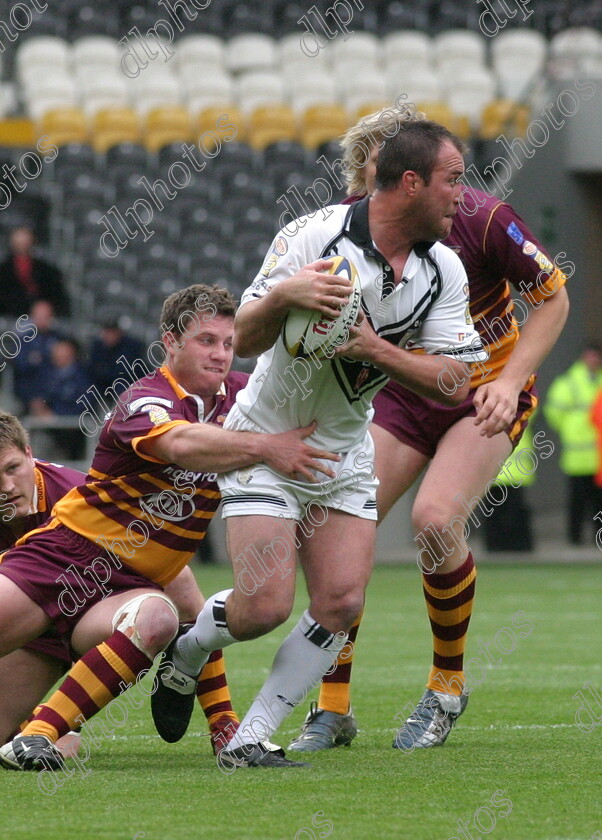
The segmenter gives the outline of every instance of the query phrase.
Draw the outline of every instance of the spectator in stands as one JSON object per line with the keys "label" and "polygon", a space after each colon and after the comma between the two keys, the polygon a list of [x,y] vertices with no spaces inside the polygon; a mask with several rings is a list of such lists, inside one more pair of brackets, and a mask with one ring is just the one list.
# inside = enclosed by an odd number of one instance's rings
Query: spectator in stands
{"label": "spectator in stands", "polygon": [[[45,300],[38,300],[31,308],[27,325],[35,329],[28,332],[28,340],[21,342],[21,350],[14,360],[14,393],[21,403],[24,413],[31,413],[31,402],[36,399],[43,398],[47,373],[49,367],[51,363],[51,350],[56,343],[65,337],[54,325],[54,309],[52,304]],[[34,338],[29,338],[35,332]]]}
{"label": "spectator in stands", "polygon": [[70,312],[70,303],[63,284],[62,274],[57,267],[33,254],[34,238],[33,230],[24,226],[12,229],[9,239],[9,255],[5,261],[0,264],[0,314],[19,316],[29,311],[33,303],[41,298],[51,302],[58,316],[68,316]]}
{"label": "spectator in stands", "polygon": [[[77,403],[78,398],[85,393],[90,384],[89,376],[86,367],[80,358],[80,348],[76,341],[68,337],[58,341],[52,346],[50,366],[46,370],[43,395],[30,402],[31,413],[35,416],[47,418],[78,416],[81,412],[81,404]],[[77,460],[83,456],[84,444],[83,436],[79,428],[59,428],[50,430],[56,444],[62,452],[64,457]]]}
{"label": "spectator in stands", "polygon": [[91,380],[101,395],[105,395],[106,391],[110,388],[118,377],[123,377],[126,370],[119,361],[122,356],[131,364],[138,358],[146,358],[143,343],[136,339],[125,334],[121,326],[118,315],[109,315],[103,320],[100,336],[93,339],[89,354],[89,372]]}
{"label": "spectator in stands", "polygon": [[568,541],[577,546],[583,542],[583,523],[587,520],[594,525],[593,517],[602,507],[602,489],[596,485],[595,478],[599,465],[596,429],[591,420],[591,413],[594,401],[602,386],[602,349],[596,343],[589,343],[584,348],[581,355],[566,372],[555,379],[550,386],[544,405],[544,415],[549,425],[559,436],[561,445],[560,468],[568,476],[568,494],[569,498],[567,528]]}

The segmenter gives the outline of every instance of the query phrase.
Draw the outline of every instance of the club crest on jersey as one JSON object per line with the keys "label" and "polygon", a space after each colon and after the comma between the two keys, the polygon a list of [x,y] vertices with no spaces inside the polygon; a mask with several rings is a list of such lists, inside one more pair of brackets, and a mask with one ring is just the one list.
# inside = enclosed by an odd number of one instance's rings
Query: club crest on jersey
{"label": "club crest on jersey", "polygon": [[148,412],[150,421],[156,426],[162,425],[170,421],[170,417],[165,408],[158,406],[150,406]]}
{"label": "club crest on jersey", "polygon": [[358,391],[361,387],[367,380],[369,376],[369,367],[364,367],[359,373],[356,379],[355,386],[355,390]]}

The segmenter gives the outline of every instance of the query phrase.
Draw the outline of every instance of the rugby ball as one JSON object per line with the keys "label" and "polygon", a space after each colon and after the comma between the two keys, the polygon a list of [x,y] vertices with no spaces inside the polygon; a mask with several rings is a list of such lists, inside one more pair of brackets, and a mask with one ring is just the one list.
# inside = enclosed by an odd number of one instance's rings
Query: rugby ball
{"label": "rugby ball", "polygon": [[291,309],[287,314],[282,330],[282,336],[285,347],[290,356],[297,358],[306,358],[312,355],[321,359],[333,349],[347,342],[350,327],[355,324],[361,305],[361,293],[360,280],[354,264],[344,256],[334,255],[323,258],[332,261],[332,266],[321,273],[342,276],[352,281],[352,292],[338,317],[330,317],[319,312],[303,309]]}

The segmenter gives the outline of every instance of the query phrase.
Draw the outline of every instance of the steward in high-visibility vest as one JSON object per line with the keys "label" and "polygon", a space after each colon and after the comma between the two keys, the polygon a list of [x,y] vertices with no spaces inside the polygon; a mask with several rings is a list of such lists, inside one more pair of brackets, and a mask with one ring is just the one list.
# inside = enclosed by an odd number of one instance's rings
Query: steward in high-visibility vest
{"label": "steward in high-visibility vest", "polygon": [[[566,372],[555,379],[550,386],[543,407],[545,419],[553,430],[559,435],[561,445],[560,468],[568,475],[592,475],[597,472],[598,466],[597,431],[591,420],[591,412],[594,401],[602,386],[602,369],[599,356],[598,365],[588,363],[582,359],[575,362]],[[583,353],[593,355],[596,351],[589,349]]]}
{"label": "steward in high-visibility vest", "polygon": [[594,345],[587,345],[580,358],[567,371],[552,382],[543,407],[545,418],[552,429],[557,432],[560,439],[560,468],[567,475],[569,484],[568,535],[569,543],[581,544],[584,521],[594,525],[594,518],[602,506],[602,489],[596,485],[594,477],[600,467],[600,458],[597,443],[597,431],[592,421],[591,413],[595,399],[602,386],[602,350]]}

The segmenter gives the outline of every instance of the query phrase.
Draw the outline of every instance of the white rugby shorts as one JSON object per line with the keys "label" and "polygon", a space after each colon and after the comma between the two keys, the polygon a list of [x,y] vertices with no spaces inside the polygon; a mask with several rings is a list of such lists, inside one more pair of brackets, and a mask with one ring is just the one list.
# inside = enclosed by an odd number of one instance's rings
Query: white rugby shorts
{"label": "white rugby shorts", "polygon": [[[262,464],[235,470],[218,476],[218,483],[222,497],[222,516],[226,518],[230,516],[261,515],[300,520],[307,516],[313,520],[320,520],[320,507],[338,510],[369,520],[377,520],[376,495],[378,480],[374,474],[374,447],[371,435],[367,432],[365,438],[348,452],[341,454],[341,462],[326,462],[336,473],[335,478],[329,479],[319,473],[315,473],[320,483],[292,480]],[[229,414],[235,414],[235,423],[229,416],[229,428],[234,430],[261,432],[260,428],[246,418],[235,406]]]}

